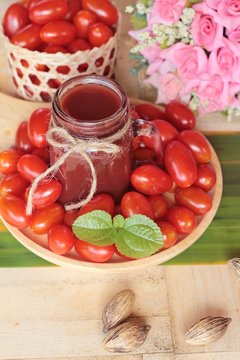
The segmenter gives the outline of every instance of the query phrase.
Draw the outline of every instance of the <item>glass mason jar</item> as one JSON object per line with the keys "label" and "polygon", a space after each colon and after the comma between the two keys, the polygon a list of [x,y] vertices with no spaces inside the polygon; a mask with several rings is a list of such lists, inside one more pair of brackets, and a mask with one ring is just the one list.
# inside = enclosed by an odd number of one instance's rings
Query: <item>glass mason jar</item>
{"label": "glass mason jar", "polygon": [[[90,140],[104,139],[115,134],[125,126],[129,119],[129,111],[130,107],[127,95],[120,85],[109,78],[93,75],[81,76],[71,79],[62,84],[55,94],[52,105],[52,115],[55,125],[68,131],[71,136],[83,140]],[[113,155],[102,151],[98,151],[93,148],[88,152],[96,172],[97,180],[97,186],[96,193],[108,193],[112,195],[117,204],[125,192],[129,190],[131,173],[134,165],[133,160],[133,149],[132,147],[134,132],[139,131],[147,136],[156,131],[151,124],[141,120],[139,123],[135,122],[135,126],[130,125],[126,132],[114,143],[119,146],[119,152]],[[71,95],[71,91],[76,87],[90,85],[94,85],[95,89],[94,96],[98,96],[97,92],[102,90],[101,86],[109,90],[118,102],[118,109],[112,114],[104,118],[87,120],[80,120],[66,112],[63,104],[66,96]],[[63,204],[77,202],[86,198],[90,191],[92,179],[92,175],[90,167],[86,160],[78,153],[73,153],[68,156],[63,165],[61,165],[56,175],[63,187],[63,191],[59,201]],[[57,148],[50,145],[50,156],[51,166],[69,149]],[[160,139],[159,134],[157,134],[156,146],[160,147],[159,143]],[[78,106],[81,107],[81,95]]]}

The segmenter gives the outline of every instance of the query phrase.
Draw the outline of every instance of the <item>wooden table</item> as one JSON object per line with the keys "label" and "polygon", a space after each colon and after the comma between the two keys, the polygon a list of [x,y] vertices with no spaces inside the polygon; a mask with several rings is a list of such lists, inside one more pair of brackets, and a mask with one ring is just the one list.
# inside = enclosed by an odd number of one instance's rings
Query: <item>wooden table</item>
{"label": "wooden table", "polygon": [[[240,285],[233,280],[226,265],[198,266],[157,266],[140,272],[118,275],[100,275],[85,273],[79,273],[54,267],[30,267],[34,265],[46,265],[39,258],[36,264],[36,258],[10,238],[4,243],[0,243],[0,266],[17,266],[26,264],[31,268],[0,268],[0,359],[34,359],[109,360],[236,360],[240,358],[240,344],[239,340],[240,322],[239,308],[240,300]],[[136,301],[133,314],[144,318],[152,327],[147,340],[143,347],[135,354],[113,356],[103,351],[101,344],[103,337],[101,319],[102,307],[112,295],[123,288],[131,288],[136,294]],[[232,135],[224,139],[220,136],[209,138],[218,149],[222,161],[225,183],[223,204],[210,230],[213,241],[208,253],[208,262],[216,251],[222,257],[221,248],[215,246],[218,241],[219,234],[227,250],[227,240],[233,242],[235,249],[240,251],[238,232],[240,190],[239,189],[239,135]],[[225,337],[212,345],[201,347],[191,347],[184,343],[184,334],[194,322],[207,315],[231,317],[233,320]],[[148,96],[139,85],[138,79],[123,75],[123,69],[129,69],[128,51],[132,43],[126,32],[130,28],[129,19],[124,16],[124,21],[117,77],[132,97],[144,97]],[[240,129],[239,121],[235,121],[229,125],[215,118],[211,123],[207,118],[198,123],[210,133],[216,125],[215,121],[219,121],[217,126],[218,130],[231,131]],[[0,55],[0,90],[12,94],[13,90],[9,77],[4,56]],[[188,250],[189,259],[196,263],[196,254],[201,259],[206,248],[204,244],[207,239],[203,237],[195,246]],[[134,0],[123,1],[117,0],[118,7],[122,11],[126,4],[135,3]],[[2,0],[0,6],[0,13],[14,0]]]}

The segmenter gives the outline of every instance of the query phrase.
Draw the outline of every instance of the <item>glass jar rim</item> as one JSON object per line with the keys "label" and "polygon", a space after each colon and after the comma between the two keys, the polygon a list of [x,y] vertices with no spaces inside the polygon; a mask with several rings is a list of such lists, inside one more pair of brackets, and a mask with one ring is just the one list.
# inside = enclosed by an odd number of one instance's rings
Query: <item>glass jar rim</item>
{"label": "glass jar rim", "polygon": [[[53,109],[60,118],[64,121],[70,123],[75,126],[85,126],[102,124],[103,125],[109,123],[122,115],[126,110],[128,106],[128,98],[126,93],[118,82],[107,77],[98,75],[78,75],[80,76],[73,77],[64,82],[57,90],[54,96],[52,104]],[[109,116],[105,118],[96,120],[85,120],[80,122],[73,117],[62,109],[60,101],[61,95],[71,89],[79,85],[83,85],[86,84],[92,84],[99,85],[107,87],[119,95],[121,102],[118,110]]]}

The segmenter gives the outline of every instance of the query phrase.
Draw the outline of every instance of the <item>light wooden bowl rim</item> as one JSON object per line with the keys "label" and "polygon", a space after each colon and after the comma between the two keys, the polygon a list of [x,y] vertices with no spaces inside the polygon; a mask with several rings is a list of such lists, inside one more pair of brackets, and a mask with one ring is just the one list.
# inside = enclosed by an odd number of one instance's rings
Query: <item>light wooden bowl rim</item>
{"label": "light wooden bowl rim", "polygon": [[[194,231],[172,247],[168,249],[143,259],[129,261],[116,263],[95,263],[87,262],[58,255],[39,245],[25,235],[19,230],[7,223],[2,218],[2,221],[11,234],[25,247],[33,253],[42,258],[56,265],[84,271],[93,271],[105,273],[118,272],[124,272],[141,269],[150,266],[162,264],[178,255],[195,243],[211,223],[218,209],[221,199],[222,194],[223,182],[221,167],[216,153],[210,143],[212,155],[211,163],[215,170],[217,179],[212,199],[213,202],[211,210],[203,217]],[[146,103],[148,102],[136,99],[131,99],[131,103]]]}

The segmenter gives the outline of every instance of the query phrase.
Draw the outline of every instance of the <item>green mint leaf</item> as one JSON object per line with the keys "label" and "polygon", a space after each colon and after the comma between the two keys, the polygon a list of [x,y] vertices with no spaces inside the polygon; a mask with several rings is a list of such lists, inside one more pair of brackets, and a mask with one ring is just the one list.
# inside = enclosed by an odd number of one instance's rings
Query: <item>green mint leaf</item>
{"label": "green mint leaf", "polygon": [[121,215],[116,215],[113,220],[113,227],[114,225],[115,229],[122,228],[124,227],[125,220],[123,216]]}
{"label": "green mint leaf", "polygon": [[160,229],[156,223],[149,218],[143,215],[133,215],[132,217],[125,219],[124,227],[118,230],[118,235],[116,239],[115,243],[120,253],[129,257],[136,258],[143,258],[151,255],[155,253],[162,247],[164,238],[162,234]]}
{"label": "green mint leaf", "polygon": [[90,212],[78,217],[73,224],[72,230],[75,235],[80,239],[87,242],[92,244],[101,246],[110,245],[114,243],[116,239],[117,235],[116,230],[113,225],[111,216],[107,212],[99,210],[94,211]]}

